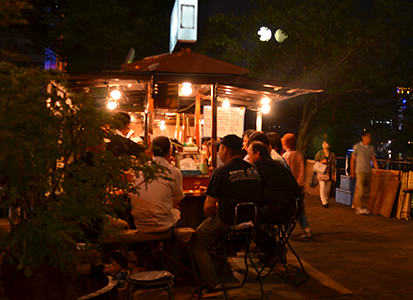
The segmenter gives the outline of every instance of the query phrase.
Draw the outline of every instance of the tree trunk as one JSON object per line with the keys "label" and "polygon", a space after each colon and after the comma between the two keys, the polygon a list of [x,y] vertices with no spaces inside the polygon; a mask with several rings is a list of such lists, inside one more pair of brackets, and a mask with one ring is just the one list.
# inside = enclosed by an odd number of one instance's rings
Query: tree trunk
{"label": "tree trunk", "polygon": [[58,267],[54,267],[43,264],[32,269],[32,274],[30,278],[25,275],[23,271],[16,271],[16,266],[13,266],[4,262],[2,268],[1,281],[3,286],[5,297],[10,300],[77,300],[77,280],[76,267],[74,264],[68,265],[62,270]]}
{"label": "tree trunk", "polygon": [[317,100],[315,96],[311,96],[314,98],[309,100],[305,101],[303,112],[302,121],[300,125],[299,132],[297,139],[297,150],[300,151],[304,156],[307,150],[308,140],[310,137],[312,130],[313,122],[319,110],[317,104]]}

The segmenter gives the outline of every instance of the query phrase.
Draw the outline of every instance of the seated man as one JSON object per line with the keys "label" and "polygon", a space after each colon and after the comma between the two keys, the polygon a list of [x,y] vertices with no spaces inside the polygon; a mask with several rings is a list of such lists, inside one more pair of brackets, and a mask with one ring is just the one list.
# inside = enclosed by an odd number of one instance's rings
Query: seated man
{"label": "seated man", "polygon": [[[137,230],[141,233],[162,233],[173,232],[180,217],[179,203],[185,196],[183,192],[182,179],[182,175],[179,169],[170,165],[168,161],[170,157],[171,142],[168,137],[160,136],[154,139],[152,143],[152,149],[155,161],[167,169],[166,176],[172,179],[171,181],[161,178],[153,181],[146,186],[143,183],[144,178],[134,178],[134,184],[140,187],[139,194],[131,194],[131,203],[133,207],[131,213],[134,218],[134,222]],[[176,258],[176,244],[173,237],[173,240],[164,241],[164,251],[168,254]]]}
{"label": "seated man", "polygon": [[117,133],[122,136],[126,138],[131,140],[136,143],[143,143],[143,141],[130,127],[131,119],[129,114],[124,112],[118,112],[116,115],[117,119],[123,124],[123,128],[117,130]]}
{"label": "seated man", "polygon": [[[296,204],[295,199],[301,195],[301,190],[297,182],[291,172],[279,163],[271,158],[268,153],[268,148],[262,143],[258,141],[254,141],[248,146],[249,161],[256,165],[261,178],[262,193],[261,200],[261,207],[259,211],[257,225],[263,224],[286,223],[289,221],[295,212]],[[276,247],[275,241],[261,229],[257,227],[255,241],[258,246],[266,255],[266,259],[270,260],[274,258],[279,254]]]}
{"label": "seated man", "polygon": [[253,202],[258,204],[260,196],[261,186],[259,175],[255,166],[243,160],[241,152],[242,146],[241,139],[235,135],[226,135],[220,142],[219,155],[224,165],[216,169],[212,175],[206,192],[207,196],[204,205],[204,213],[206,220],[195,230],[195,239],[193,247],[194,258],[199,269],[203,282],[202,297],[211,297],[221,295],[222,289],[215,270],[214,265],[209,253],[208,248],[223,234],[230,232],[232,226],[234,221],[236,204],[243,202]]}

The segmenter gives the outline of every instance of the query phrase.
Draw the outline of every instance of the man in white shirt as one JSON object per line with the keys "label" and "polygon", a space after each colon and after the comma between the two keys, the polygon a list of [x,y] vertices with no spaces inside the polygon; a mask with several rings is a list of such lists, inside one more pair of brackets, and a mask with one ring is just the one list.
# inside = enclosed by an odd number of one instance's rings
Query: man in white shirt
{"label": "man in white shirt", "polygon": [[[177,252],[176,240],[173,233],[180,217],[179,203],[185,196],[183,192],[182,175],[179,169],[170,165],[169,161],[171,150],[171,143],[168,137],[160,136],[154,139],[152,143],[152,149],[155,162],[166,168],[165,175],[172,180],[167,180],[163,178],[159,178],[153,181],[146,186],[142,177],[134,178],[134,185],[140,187],[139,194],[131,194],[131,203],[133,207],[131,213],[133,217],[136,228],[140,233],[172,233],[172,237],[167,239],[163,240],[163,246],[164,252],[176,260]],[[179,276],[179,270],[176,265],[168,261],[164,261],[164,267],[176,276]]]}
{"label": "man in white shirt", "polygon": [[144,233],[155,233],[172,231],[180,218],[179,203],[184,197],[182,182],[182,175],[179,169],[169,164],[168,160],[170,156],[171,143],[168,137],[160,136],[154,139],[152,143],[152,148],[154,156],[154,161],[167,169],[166,176],[171,178],[171,181],[161,178],[153,181],[146,186],[143,183],[144,179],[140,177],[134,179],[135,186],[140,186],[139,194],[132,194],[131,199],[131,204],[133,205],[132,214],[134,218],[135,225],[139,232]]}

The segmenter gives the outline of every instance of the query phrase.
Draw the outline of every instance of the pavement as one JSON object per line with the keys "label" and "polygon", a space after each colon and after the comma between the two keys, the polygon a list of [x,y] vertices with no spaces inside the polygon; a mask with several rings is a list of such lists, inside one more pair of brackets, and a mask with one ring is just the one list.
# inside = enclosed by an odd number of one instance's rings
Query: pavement
{"label": "pavement", "polygon": [[[302,286],[295,288],[286,280],[275,274],[265,280],[264,289],[268,300],[298,299],[344,300],[375,299],[381,300],[413,299],[413,220],[389,218],[378,215],[357,215],[351,207],[337,203],[332,196],[329,200],[329,208],[324,208],[316,195],[306,194],[305,200],[307,217],[313,234],[312,238],[300,238],[302,231],[298,224],[290,240],[291,245],[305,263],[306,269],[316,276],[316,280],[306,282]],[[257,299],[260,295],[259,286],[252,275],[252,279],[241,289],[235,289],[230,292],[230,299]],[[328,282],[333,288],[335,284],[349,292],[343,293],[323,294],[319,287],[317,280]],[[186,283],[175,285],[175,300],[181,300],[193,299]],[[151,292],[145,295],[138,292],[133,299],[168,299],[166,292],[158,294]],[[242,265],[242,260],[236,264]],[[305,292],[301,289],[304,285]]]}
{"label": "pavement", "polygon": [[378,215],[357,215],[351,207],[342,204],[336,203],[334,198],[329,198],[329,208],[325,209],[321,204],[318,196],[307,194],[305,200],[307,217],[314,236],[310,239],[299,238],[302,232],[298,224],[290,241],[293,247],[303,260],[344,287],[352,291],[352,295],[322,298],[327,299],[413,299],[413,220],[409,220],[393,218],[388,218]]}

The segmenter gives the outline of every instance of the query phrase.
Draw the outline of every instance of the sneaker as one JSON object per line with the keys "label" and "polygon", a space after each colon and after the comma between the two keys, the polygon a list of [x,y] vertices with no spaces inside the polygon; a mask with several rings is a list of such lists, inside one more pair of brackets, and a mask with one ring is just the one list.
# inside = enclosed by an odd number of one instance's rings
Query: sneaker
{"label": "sneaker", "polygon": [[[204,298],[217,297],[222,295],[222,288],[221,284],[219,284],[214,288],[207,286],[201,287],[201,294],[202,298]],[[198,294],[198,291],[196,290],[193,292],[196,297],[201,298]]]}
{"label": "sneaker", "polygon": [[307,230],[303,230],[303,234],[299,237],[304,238],[311,238],[312,236],[312,232],[311,230],[305,231]]}
{"label": "sneaker", "polygon": [[361,214],[367,215],[371,213],[365,208],[363,209],[356,208],[355,211],[355,213],[360,215]]}
{"label": "sneaker", "polygon": [[323,204],[324,209],[325,208],[328,208],[328,204]]}

